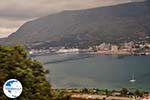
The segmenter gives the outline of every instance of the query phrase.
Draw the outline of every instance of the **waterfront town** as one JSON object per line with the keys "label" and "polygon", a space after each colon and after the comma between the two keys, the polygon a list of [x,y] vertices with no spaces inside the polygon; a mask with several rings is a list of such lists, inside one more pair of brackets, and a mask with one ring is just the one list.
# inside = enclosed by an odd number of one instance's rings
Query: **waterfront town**
{"label": "waterfront town", "polygon": [[102,43],[98,45],[93,46],[89,46],[89,47],[85,49],[81,49],[77,47],[63,47],[65,46],[59,47],[53,47],[45,48],[43,47],[39,49],[31,48],[29,50],[29,54],[34,55],[52,54],[71,53],[89,53],[104,54],[108,55],[110,54],[114,55],[112,54],[121,55],[150,55],[150,43],[148,42],[134,42],[133,41],[126,43],[122,43],[118,45],[116,44],[106,43]]}

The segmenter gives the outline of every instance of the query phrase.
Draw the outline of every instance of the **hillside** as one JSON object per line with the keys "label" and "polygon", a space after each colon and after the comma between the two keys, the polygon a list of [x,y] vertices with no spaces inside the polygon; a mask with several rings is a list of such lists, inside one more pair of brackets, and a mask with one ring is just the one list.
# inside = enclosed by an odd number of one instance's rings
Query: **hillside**
{"label": "hillside", "polygon": [[43,44],[41,45],[68,45],[66,46],[72,45],[76,46],[77,45],[82,45],[95,44],[101,42],[114,42],[131,40],[139,38],[150,34],[150,7],[148,2],[136,2],[132,3],[129,3],[112,6],[104,7],[99,7],[91,9],[82,10],[68,11],[64,11],[59,13],[53,14],[28,22],[23,25],[14,33],[9,36],[3,43],[8,44],[27,44],[25,43],[30,44],[42,42]]}

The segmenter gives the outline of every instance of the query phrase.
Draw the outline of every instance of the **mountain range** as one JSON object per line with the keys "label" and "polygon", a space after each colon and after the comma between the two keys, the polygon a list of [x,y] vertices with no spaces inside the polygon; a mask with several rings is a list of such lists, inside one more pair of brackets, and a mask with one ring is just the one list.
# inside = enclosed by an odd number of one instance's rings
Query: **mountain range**
{"label": "mountain range", "polygon": [[69,46],[82,46],[98,44],[98,43],[105,42],[115,43],[134,40],[138,40],[139,38],[144,37],[150,34],[150,3],[147,1],[143,2],[135,2],[116,5],[104,7],[99,7],[90,9],[80,10],[68,10],[58,13],[48,15],[28,22],[22,25],[17,31],[6,38],[0,41],[2,45],[3,44],[7,44],[11,45],[18,44],[30,44],[30,45],[34,44],[42,46],[58,46],[62,45]]}

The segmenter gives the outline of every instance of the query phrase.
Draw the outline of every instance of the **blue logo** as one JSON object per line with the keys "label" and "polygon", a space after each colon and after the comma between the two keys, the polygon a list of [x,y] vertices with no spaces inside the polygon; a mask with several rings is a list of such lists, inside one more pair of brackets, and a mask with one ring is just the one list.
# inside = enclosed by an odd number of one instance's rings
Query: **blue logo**
{"label": "blue logo", "polygon": [[22,89],[22,85],[18,80],[14,79],[9,79],[11,80],[7,80],[4,85],[3,88],[4,93],[7,97],[12,98],[16,98],[20,96],[22,92],[23,88]]}

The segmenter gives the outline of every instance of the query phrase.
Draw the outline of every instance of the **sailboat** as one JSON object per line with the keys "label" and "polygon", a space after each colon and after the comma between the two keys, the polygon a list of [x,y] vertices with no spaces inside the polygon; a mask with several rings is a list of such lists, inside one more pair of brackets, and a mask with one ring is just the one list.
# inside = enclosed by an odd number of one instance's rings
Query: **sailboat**
{"label": "sailboat", "polygon": [[132,82],[130,83],[135,83],[136,81],[134,78],[134,73],[132,76],[132,79],[128,81]]}

